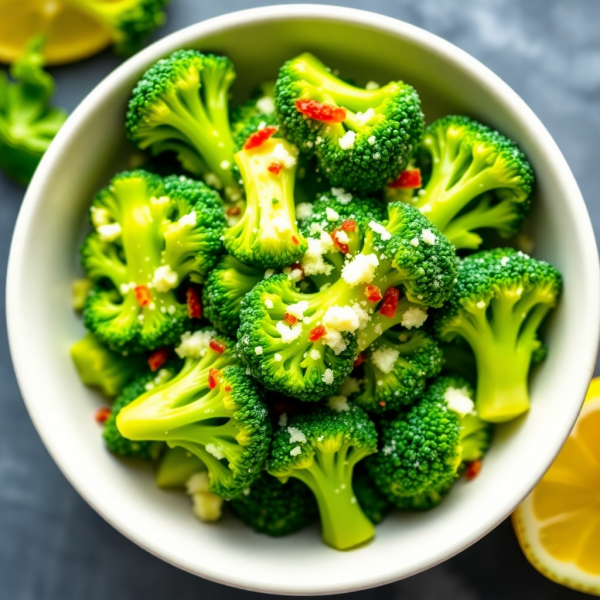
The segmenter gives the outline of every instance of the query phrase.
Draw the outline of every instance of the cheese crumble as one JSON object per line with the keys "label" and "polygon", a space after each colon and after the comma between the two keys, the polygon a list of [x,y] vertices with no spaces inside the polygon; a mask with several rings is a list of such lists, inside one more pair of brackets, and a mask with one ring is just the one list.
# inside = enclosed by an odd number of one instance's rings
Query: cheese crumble
{"label": "cheese crumble", "polygon": [[444,397],[448,405],[448,408],[457,414],[462,417],[474,411],[474,401],[469,397],[467,388],[462,388],[458,389],[450,386],[445,392]]}
{"label": "cheese crumble", "polygon": [[348,130],[342,137],[338,139],[339,146],[344,150],[348,150],[353,148],[355,143],[356,134],[353,130]]}
{"label": "cheese crumble", "polygon": [[344,266],[341,273],[342,277],[349,285],[354,286],[365,283],[369,283],[373,280],[376,269],[379,263],[377,256],[372,253],[368,255],[360,254]]}
{"label": "cheese crumble", "polygon": [[152,283],[158,292],[165,293],[177,287],[179,280],[178,274],[171,269],[170,265],[164,265],[157,268],[154,273]]}
{"label": "cheese crumble", "polygon": [[428,317],[427,313],[423,310],[417,307],[409,307],[404,313],[400,324],[408,329],[416,328],[420,328],[424,323]]}

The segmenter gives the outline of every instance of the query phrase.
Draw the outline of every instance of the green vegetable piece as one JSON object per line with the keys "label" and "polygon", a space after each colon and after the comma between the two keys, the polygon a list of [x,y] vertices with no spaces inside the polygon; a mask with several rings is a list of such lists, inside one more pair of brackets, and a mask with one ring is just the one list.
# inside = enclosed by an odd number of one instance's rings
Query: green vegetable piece
{"label": "green vegetable piece", "polygon": [[241,494],[232,500],[229,505],[236,516],[245,524],[256,532],[266,534],[273,537],[278,537],[294,533],[309,525],[317,518],[318,510],[315,498],[310,489],[303,483],[294,479],[288,480],[285,484],[275,477],[263,472],[254,483]]}
{"label": "green vegetable piece", "polygon": [[110,398],[115,397],[120,394],[125,385],[129,383],[146,366],[142,356],[124,356],[110,350],[101,344],[92,334],[88,333],[80,340],[71,346],[70,353],[79,375],[85,385],[99,388],[103,394]]}
{"label": "green vegetable piece", "polygon": [[37,36],[29,42],[24,54],[10,67],[11,82],[5,72],[0,72],[0,168],[8,175],[23,185],[28,183],[43,155],[67,118],[66,111],[50,106],[50,101],[54,93],[54,79],[42,68],[44,63],[43,48],[45,41],[45,36]]}
{"label": "green vegetable piece", "polygon": [[[275,105],[284,136],[297,145],[302,152],[316,156],[321,171],[333,186],[369,193],[381,191],[386,183],[395,179],[405,166],[422,138],[424,126],[419,97],[412,87],[400,81],[392,82],[377,89],[363,89],[345,82],[337,77],[327,67],[311,54],[305,53],[285,63],[279,73],[275,88]],[[346,109],[345,118],[340,122],[323,121],[312,118],[310,113],[302,113],[296,102],[308,100]]]}
{"label": "green vegetable piece", "polygon": [[178,447],[167,448],[159,462],[155,477],[155,482],[158,487],[164,489],[184,489],[191,476],[200,471],[206,471],[204,463],[197,457],[184,448]]}
{"label": "green vegetable piece", "polygon": [[78,312],[82,312],[85,306],[86,300],[93,287],[92,281],[86,278],[83,278],[72,281],[72,301],[73,309]]}
{"label": "green vegetable piece", "polygon": [[537,336],[537,331],[547,314],[557,303],[562,287],[561,275],[553,266],[510,248],[500,248],[469,256],[460,262],[457,283],[448,303],[436,314],[435,327],[441,341],[465,340],[474,352],[477,369],[477,388],[476,405],[479,416],[486,421],[501,422],[513,419],[527,412],[530,406],[528,377],[532,360],[543,358],[545,353]]}
{"label": "green vegetable piece", "polygon": [[275,432],[268,464],[268,472],[285,483],[289,478],[296,478],[308,486],[315,496],[319,509],[324,543],[338,550],[347,550],[367,543],[375,534],[374,526],[361,509],[354,494],[352,484],[354,467],[363,459],[377,451],[377,433],[374,425],[360,408],[351,406],[339,411],[325,406],[318,406],[304,414],[291,416],[287,425],[281,427]]}
{"label": "green vegetable piece", "polygon": [[374,525],[380,524],[385,518],[392,507],[391,503],[381,493],[375,485],[368,474],[364,469],[358,469],[354,475],[352,484],[356,498],[361,508],[365,514]]}

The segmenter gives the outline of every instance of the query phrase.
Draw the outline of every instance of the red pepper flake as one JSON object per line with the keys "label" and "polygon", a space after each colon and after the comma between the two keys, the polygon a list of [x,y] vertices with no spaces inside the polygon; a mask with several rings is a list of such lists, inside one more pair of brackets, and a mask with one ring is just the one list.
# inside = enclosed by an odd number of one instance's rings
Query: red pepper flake
{"label": "red pepper flake", "polygon": [[341,123],[346,119],[347,113],[345,108],[323,103],[309,99],[301,99],[296,101],[296,107],[299,112],[307,116],[311,119],[327,123]]}
{"label": "red pepper flake", "polygon": [[356,229],[356,222],[353,220],[346,220],[342,222],[341,226],[342,230],[347,231],[355,231]]}
{"label": "red pepper flake", "polygon": [[465,473],[465,476],[468,481],[475,479],[479,474],[482,468],[482,460],[475,460],[468,463]]}
{"label": "red pepper flake", "polygon": [[388,184],[388,187],[396,189],[417,189],[422,187],[422,181],[421,172],[419,168],[402,171],[396,180]]}
{"label": "red pepper flake", "polygon": [[152,353],[148,359],[147,362],[152,372],[156,371],[165,364],[169,356],[169,352],[167,348],[161,348]]}
{"label": "red pepper flake", "polygon": [[220,371],[217,369],[212,368],[209,370],[208,381],[208,386],[211,390],[215,388],[218,384],[220,376]]}
{"label": "red pepper flake", "polygon": [[367,299],[372,302],[379,302],[383,297],[380,290],[377,286],[373,285],[367,285],[365,288],[365,295]]}
{"label": "red pepper flake", "polygon": [[103,425],[111,414],[111,408],[109,407],[102,407],[97,410],[95,414],[95,418],[96,422]]}
{"label": "red pepper flake", "polygon": [[225,388],[225,392],[231,392],[232,388],[230,386],[226,386]]}
{"label": "red pepper flake", "polygon": [[241,208],[236,206],[237,207],[231,207],[226,210],[226,214],[230,216],[236,216],[240,214],[241,212]]}
{"label": "red pepper flake", "polygon": [[284,317],[284,321],[290,325],[294,325],[298,322],[298,318],[288,313],[286,313]]}
{"label": "red pepper flake", "polygon": [[378,403],[380,407],[384,407],[386,406],[386,402],[384,401],[379,401]]}
{"label": "red pepper flake", "polygon": [[220,354],[221,354],[226,350],[226,346],[222,343],[216,340],[211,340],[209,344],[209,347],[214,351]]}
{"label": "red pepper flake", "polygon": [[246,150],[256,148],[260,146],[269,139],[277,132],[278,128],[274,126],[267,126],[252,134],[248,137],[243,147]]}
{"label": "red pepper flake", "polygon": [[359,367],[363,364],[365,360],[365,356],[364,353],[362,353],[358,355],[354,361],[353,366],[354,368],[358,368]]}
{"label": "red pepper flake", "polygon": [[277,162],[273,162],[268,166],[267,170],[271,173],[277,175],[279,175],[282,169],[283,169],[283,165]]}
{"label": "red pepper flake", "polygon": [[191,319],[200,319],[202,316],[202,310],[200,300],[195,288],[189,287],[186,292],[188,317]]}
{"label": "red pepper flake", "polygon": [[336,227],[330,235],[331,238],[335,246],[344,254],[348,254],[349,252],[349,248],[348,244],[339,241],[337,234],[340,231]]}
{"label": "red pepper flake", "polygon": [[322,325],[318,325],[310,331],[309,336],[309,340],[312,341],[316,341],[325,336],[327,332],[326,328]]}
{"label": "red pepper flake", "polygon": [[400,293],[398,289],[393,287],[387,289],[383,297],[383,302],[379,312],[383,315],[390,318],[394,317],[397,309]]}
{"label": "red pepper flake", "polygon": [[291,239],[292,239],[292,241],[295,245],[299,245],[299,241],[297,237],[298,236],[293,235]]}
{"label": "red pepper flake", "polygon": [[135,293],[138,304],[142,307],[146,306],[150,304],[152,299],[149,289],[146,285],[139,285],[134,288],[134,293]]}

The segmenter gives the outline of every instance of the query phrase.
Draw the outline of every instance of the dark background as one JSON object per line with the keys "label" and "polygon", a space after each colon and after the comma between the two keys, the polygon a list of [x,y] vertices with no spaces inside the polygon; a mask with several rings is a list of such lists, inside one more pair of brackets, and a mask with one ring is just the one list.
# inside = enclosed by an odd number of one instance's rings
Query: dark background
{"label": "dark background", "polygon": [[[0,600],[187,600],[205,598],[217,600],[254,600],[262,595],[229,589],[191,576],[152,557],[116,532],[87,506],[62,476],[38,438],[21,399],[9,356],[4,320],[0,325]],[[367,9],[405,20],[444,37],[478,58],[512,86],[534,110],[553,135],[574,172],[592,215],[596,231],[600,230],[600,205],[595,198],[600,185],[598,141],[600,137],[600,2],[596,0],[342,0],[320,4],[338,4]],[[348,600],[436,600],[441,597],[450,600],[571,600],[585,596],[554,584],[537,573],[522,556],[508,521],[468,550],[439,566],[407,580],[373,590],[347,595]],[[120,62],[108,51],[86,61],[52,70],[57,80],[56,103],[70,110]],[[157,36],[219,14],[271,3],[248,0],[173,0],[168,23]],[[24,191],[0,174],[0,265],[3,285],[12,231]],[[2,288],[0,306],[4,313],[4,293]]]}

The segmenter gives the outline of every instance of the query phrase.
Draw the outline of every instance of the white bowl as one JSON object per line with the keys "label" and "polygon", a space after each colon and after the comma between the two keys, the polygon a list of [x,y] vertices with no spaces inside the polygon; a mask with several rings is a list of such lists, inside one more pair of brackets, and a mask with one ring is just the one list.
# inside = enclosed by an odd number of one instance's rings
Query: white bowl
{"label": "white bowl", "polygon": [[[446,41],[413,26],[375,14],[338,7],[299,5],[260,8],[215,18],[170,35],[136,55],[99,84],[70,117],[45,156],[26,195],[17,224],[10,256],[7,290],[8,322],[12,355],[22,392],[39,434],[62,471],[93,508],[127,537],[157,556],[185,570],[217,582],[258,591],[288,594],[322,594],[352,591],[388,583],[429,568],[468,547],[501,522],[528,493],[550,465],[574,423],[595,364],[599,327],[599,269],[592,226],[575,180],[551,136],[524,102],[501,80],[473,58]],[[134,470],[105,451],[93,413],[100,399],[81,384],[68,356],[69,345],[82,334],[82,324],[71,308],[70,284],[77,272],[77,247],[92,193],[107,181],[127,151],[124,134],[124,112],[133,84],[150,65],[173,50],[189,46],[226,53],[234,60],[239,76],[236,92],[240,97],[261,80],[273,77],[284,60],[308,49],[363,83],[401,78],[419,89],[428,121],[453,111],[478,117],[518,141],[535,168],[538,181],[532,230],[536,245],[534,255],[552,262],[564,273],[565,293],[548,329],[549,356],[532,381],[532,410],[524,419],[501,428],[481,474],[473,483],[460,484],[439,508],[423,515],[394,514],[378,527],[376,540],[365,548],[346,553],[336,552],[321,543],[316,527],[281,540],[258,535],[230,519],[219,525],[203,525],[193,517],[187,497],[158,491],[149,472]]]}

